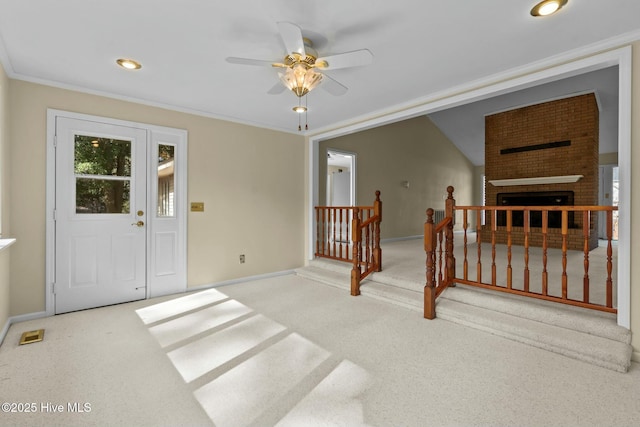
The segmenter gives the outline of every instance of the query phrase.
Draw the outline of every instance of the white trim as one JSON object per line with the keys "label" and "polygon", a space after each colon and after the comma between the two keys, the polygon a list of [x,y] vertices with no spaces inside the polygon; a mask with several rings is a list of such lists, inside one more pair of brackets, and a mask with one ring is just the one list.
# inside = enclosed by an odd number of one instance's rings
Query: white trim
{"label": "white trim", "polygon": [[505,112],[507,112],[519,109],[543,104],[551,102],[563,100],[573,98],[584,95],[590,94],[594,95],[594,96],[599,113],[602,111],[602,106],[599,93],[593,90],[584,90],[562,95],[546,98],[541,100],[523,104],[514,105],[509,107],[484,114],[484,117],[486,117]]}
{"label": "white trim", "polygon": [[618,324],[630,329],[630,246],[629,237],[630,233],[631,199],[630,187],[631,179],[631,46],[621,46],[640,38],[640,32],[634,32],[584,48],[553,57],[496,75],[423,98],[423,103],[411,106],[399,106],[360,118],[358,123],[351,122],[340,127],[327,130],[320,130],[308,136],[309,146],[309,195],[308,235],[307,258],[312,259],[314,254],[313,209],[318,200],[318,146],[321,141],[423,115],[479,100],[608,67],[617,65],[619,69],[619,140],[618,144],[620,175],[620,232],[618,264]]}
{"label": "white trim", "polygon": [[505,186],[528,185],[551,184],[568,183],[572,183],[576,182],[584,176],[582,175],[567,175],[563,176],[534,177],[528,178],[519,178],[509,179],[493,180],[487,181],[494,186]]}
{"label": "white trim", "polygon": [[10,317],[7,320],[2,330],[0,330],[0,345],[2,345],[11,326],[14,324],[26,321],[47,317],[49,315],[44,311],[42,312],[37,312],[31,313]]}
{"label": "white trim", "polygon": [[17,239],[13,238],[6,238],[4,239],[0,239],[0,251],[5,249],[9,247],[15,243]]}
{"label": "white trim", "polygon": [[619,61],[619,75],[618,138],[619,196],[619,228],[617,277],[618,283],[618,325],[631,329],[631,291],[630,287],[631,271],[631,182],[631,116],[632,94],[632,50],[630,46],[620,50]]}
{"label": "white trim", "polygon": [[188,288],[185,292],[199,291],[218,287],[253,281],[266,279],[284,276],[294,274],[296,274],[295,268],[291,270],[286,270],[256,275],[243,277],[224,281],[211,283]]}
{"label": "white trim", "polygon": [[[152,132],[169,134],[178,136],[184,151],[175,168],[180,168],[182,177],[177,178],[176,185],[182,193],[180,200],[176,203],[176,211],[179,216],[182,243],[179,243],[183,249],[180,259],[184,267],[184,283],[180,283],[181,289],[186,289],[187,241],[187,219],[188,215],[187,206],[187,155],[188,135],[186,130],[172,128],[142,123],[109,118],[54,109],[47,109],[46,150],[46,207],[45,214],[46,218],[45,255],[45,315],[50,316],[55,315],[55,300],[53,296],[53,283],[55,279],[55,224],[54,220],[55,202],[55,151],[56,117],[63,117],[80,120],[90,121],[147,130],[147,143],[151,147],[151,136]],[[151,214],[148,201],[146,208],[147,214]],[[150,190],[150,180],[147,180],[147,191]],[[147,299],[151,293],[148,286],[146,295]],[[155,215],[147,215],[148,221]],[[149,262],[147,257],[147,268]]]}

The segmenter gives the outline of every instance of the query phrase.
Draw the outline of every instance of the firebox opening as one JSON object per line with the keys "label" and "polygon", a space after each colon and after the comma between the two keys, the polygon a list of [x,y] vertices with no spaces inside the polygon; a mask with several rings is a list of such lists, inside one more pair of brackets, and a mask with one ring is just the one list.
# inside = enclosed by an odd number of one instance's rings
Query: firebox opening
{"label": "firebox opening", "polygon": [[[497,206],[574,206],[574,191],[545,191],[543,192],[497,193]],[[561,228],[562,224],[562,211],[550,211],[548,214],[548,228]],[[530,227],[542,227],[542,211],[530,211]],[[524,211],[513,211],[512,216],[512,226],[517,227],[524,227]],[[497,226],[506,226],[506,211],[497,211]],[[574,212],[568,212],[568,224],[569,228],[575,228],[574,219]]]}

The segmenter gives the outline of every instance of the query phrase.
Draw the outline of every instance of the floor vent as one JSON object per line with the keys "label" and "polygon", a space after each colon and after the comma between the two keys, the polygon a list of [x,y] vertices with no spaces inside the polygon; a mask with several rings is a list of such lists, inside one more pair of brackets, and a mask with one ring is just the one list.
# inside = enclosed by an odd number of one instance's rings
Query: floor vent
{"label": "floor vent", "polygon": [[42,341],[44,336],[44,329],[39,329],[39,330],[24,332],[21,337],[19,344],[21,345],[33,343]]}

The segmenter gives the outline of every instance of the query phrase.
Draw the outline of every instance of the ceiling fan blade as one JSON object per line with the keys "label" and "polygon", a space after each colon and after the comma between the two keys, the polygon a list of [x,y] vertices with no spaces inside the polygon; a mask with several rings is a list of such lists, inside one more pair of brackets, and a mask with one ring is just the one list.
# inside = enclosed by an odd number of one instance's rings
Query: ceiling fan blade
{"label": "ceiling fan blade", "polygon": [[337,54],[319,58],[316,61],[316,67],[325,70],[333,70],[343,68],[368,65],[373,61],[373,54],[367,49],[361,49],[359,50]]}
{"label": "ceiling fan blade", "polygon": [[287,52],[287,54],[296,53],[300,54],[302,57],[306,56],[301,28],[296,25],[292,23],[288,22],[278,22],[277,24],[279,31]]}
{"label": "ceiling fan blade", "polygon": [[348,88],[326,74],[323,74],[322,82],[319,86],[329,93],[335,96],[340,96],[345,94],[348,90]]}
{"label": "ceiling fan blade", "polygon": [[271,95],[276,95],[284,92],[286,88],[279,82],[275,84],[267,93]]}
{"label": "ceiling fan blade", "polygon": [[228,63],[246,65],[265,66],[269,66],[269,67],[273,66],[274,63],[271,61],[253,59],[245,58],[231,57],[227,57],[226,60]]}

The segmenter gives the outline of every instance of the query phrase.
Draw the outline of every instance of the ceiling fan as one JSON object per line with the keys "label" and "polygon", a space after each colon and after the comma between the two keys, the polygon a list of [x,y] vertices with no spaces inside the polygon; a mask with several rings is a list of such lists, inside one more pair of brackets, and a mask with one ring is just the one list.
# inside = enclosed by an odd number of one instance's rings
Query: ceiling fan
{"label": "ceiling fan", "polygon": [[278,74],[280,82],[270,89],[267,93],[274,94],[282,93],[287,88],[293,91],[298,97],[302,97],[322,83],[321,87],[331,94],[338,96],[347,92],[348,88],[334,79],[321,72],[351,67],[367,65],[373,61],[373,54],[367,49],[360,49],[354,51],[319,57],[310,40],[302,36],[302,31],[300,27],[290,22],[278,22],[277,26],[287,52],[281,62],[274,62],[265,60],[231,57],[226,58],[228,63],[247,65],[266,66],[283,69]]}

